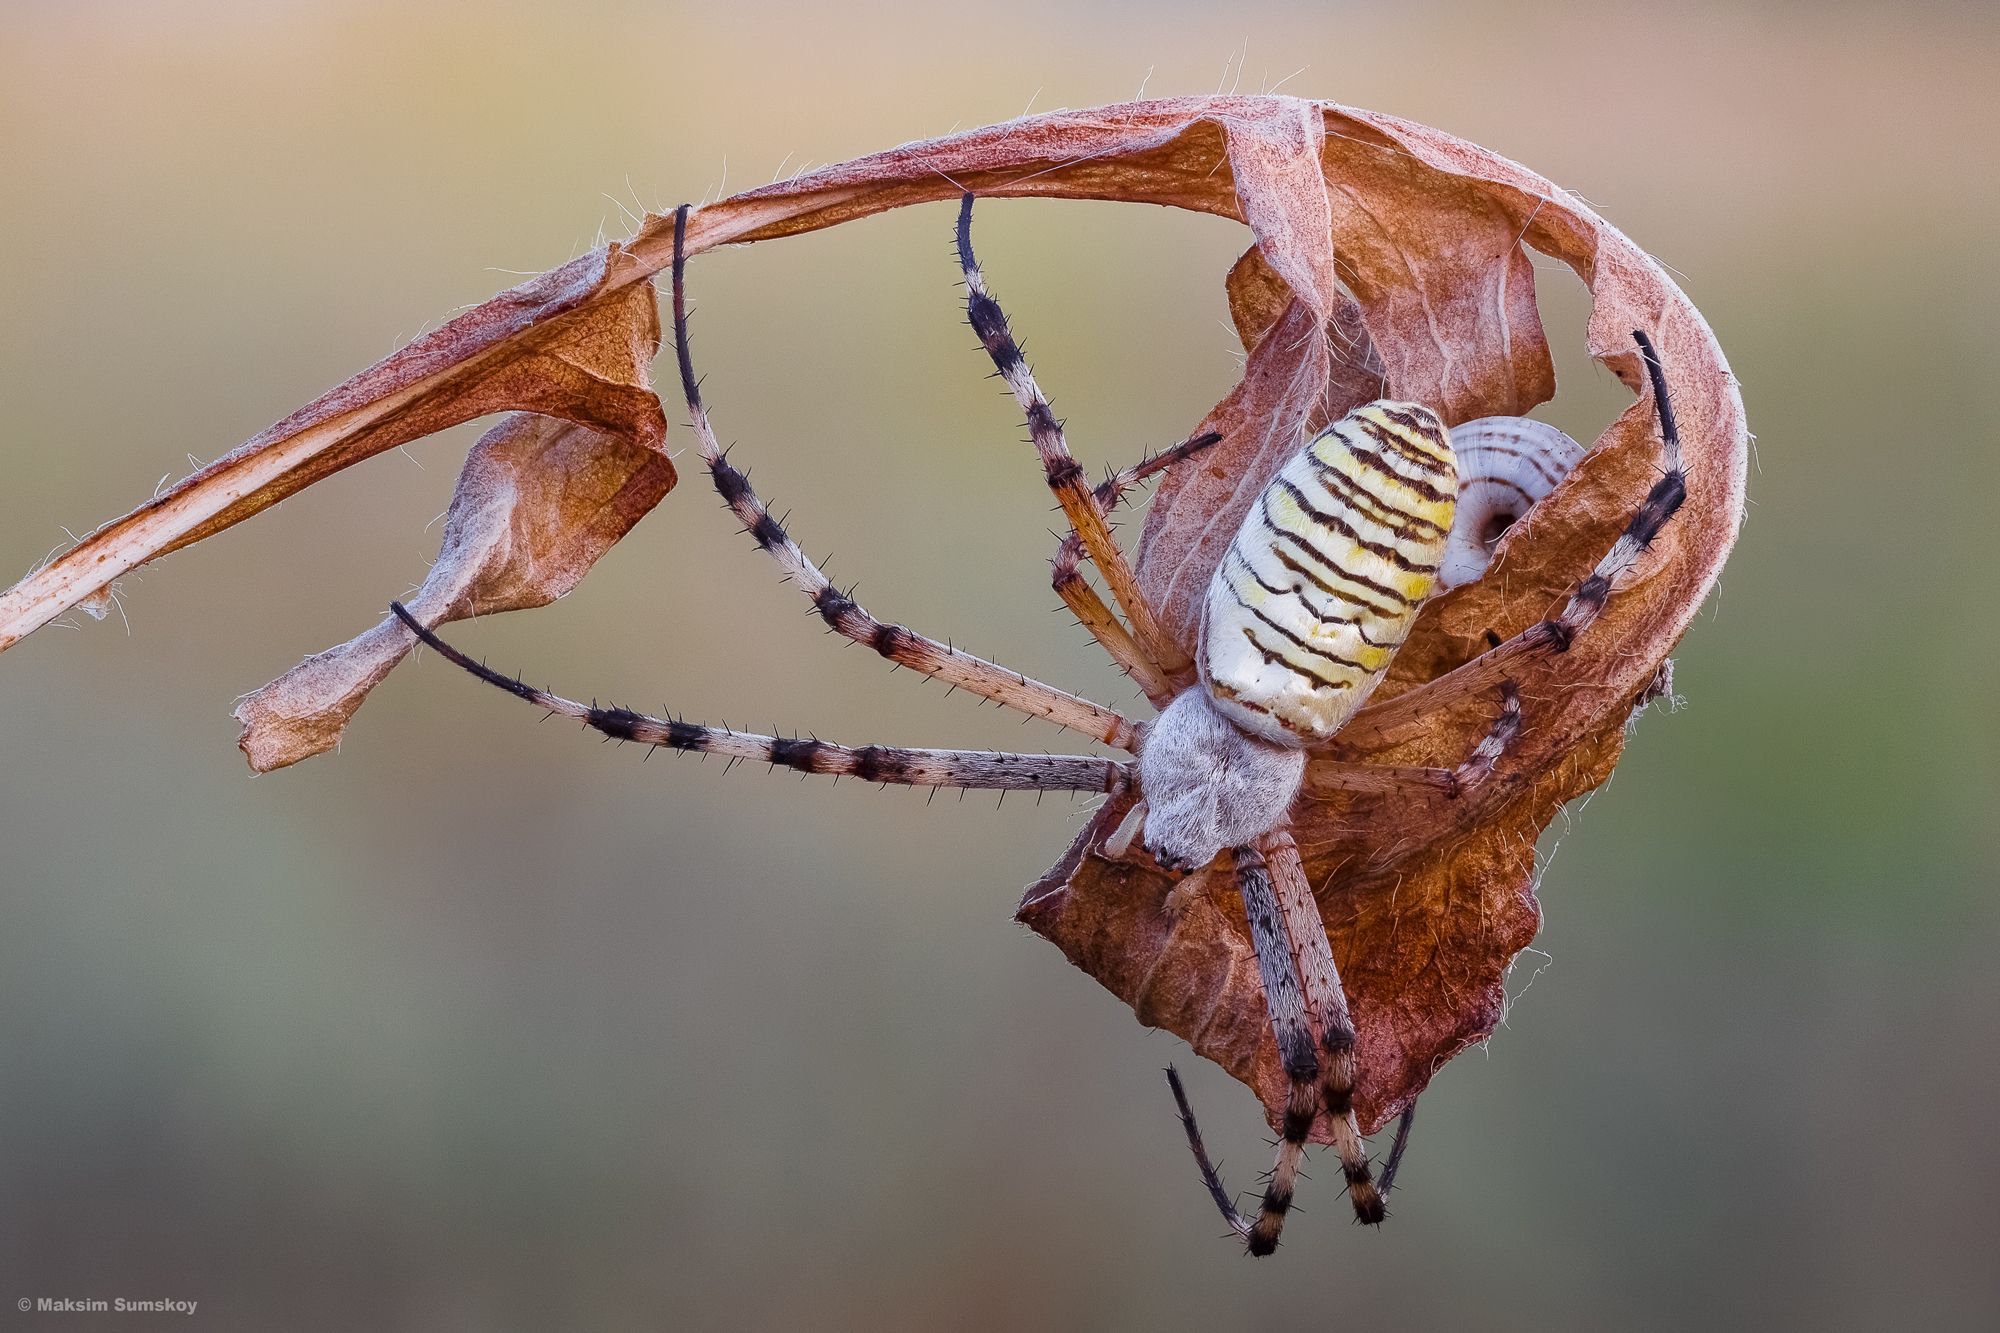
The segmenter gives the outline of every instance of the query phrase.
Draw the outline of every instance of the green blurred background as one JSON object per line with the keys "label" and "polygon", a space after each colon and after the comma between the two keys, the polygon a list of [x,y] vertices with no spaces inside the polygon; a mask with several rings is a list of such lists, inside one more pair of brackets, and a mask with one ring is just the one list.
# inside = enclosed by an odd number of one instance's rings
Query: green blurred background
{"label": "green blurred background", "polygon": [[[121,511],[457,309],[631,227],[631,214],[954,128],[1153,93],[1271,88],[1403,113],[1493,147],[1578,190],[1684,276],[1741,375],[1758,448],[1741,546],[1678,658],[1685,710],[1642,717],[1618,778],[1546,839],[1545,932],[1515,972],[1509,1025],[1445,1070],[1425,1100],[1395,1219],[1377,1235],[1350,1226],[1325,1159],[1277,1260],[1254,1264],[1216,1236],[1158,1074],[1185,1054],[1009,920],[1017,891],[1068,842],[1081,804],[938,800],[602,748],[423,658],[391,677],[334,755],[253,782],[233,746],[231,698],[370,623],[423,573],[470,428],[384,456],[123,584],[124,617],[47,629],[0,659],[0,1315],[23,1296],[196,1298],[195,1327],[256,1329],[847,1328],[1993,1328],[2000,1319],[2000,834],[1991,507],[2000,482],[1993,344],[2000,28],[1982,7],[1555,5],[853,6],[9,4],[0,49],[0,577]],[[698,347],[719,424],[807,544],[881,611],[1102,699],[1131,698],[1047,593],[1048,505],[1010,403],[982,376],[936,206],[698,261]],[[849,739],[960,745],[1061,744],[823,638],[695,475],[559,607],[462,628],[461,642],[568,692]],[[1003,201],[981,211],[985,261],[1092,465],[1179,437],[1235,374],[1220,278],[1246,236],[1222,220],[1096,205]],[[1622,397],[1581,355],[1582,288],[1545,264],[1543,298],[1564,381],[1550,417],[1589,437]],[[1192,1089],[1237,1187],[1268,1159],[1251,1096],[1203,1064]]]}

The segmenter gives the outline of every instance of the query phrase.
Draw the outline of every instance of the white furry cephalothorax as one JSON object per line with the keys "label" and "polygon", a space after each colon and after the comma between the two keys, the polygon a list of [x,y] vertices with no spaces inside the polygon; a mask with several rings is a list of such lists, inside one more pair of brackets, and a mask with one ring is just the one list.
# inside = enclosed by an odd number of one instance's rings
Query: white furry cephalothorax
{"label": "white furry cephalothorax", "polygon": [[1301,785],[1306,758],[1303,748],[1275,744],[1245,732],[1219,711],[1205,688],[1196,685],[1181,692],[1159,716],[1142,729],[1138,762],[1139,784],[1146,803],[1142,843],[1164,867],[1188,872],[1207,865],[1225,849],[1250,843],[1282,821]]}

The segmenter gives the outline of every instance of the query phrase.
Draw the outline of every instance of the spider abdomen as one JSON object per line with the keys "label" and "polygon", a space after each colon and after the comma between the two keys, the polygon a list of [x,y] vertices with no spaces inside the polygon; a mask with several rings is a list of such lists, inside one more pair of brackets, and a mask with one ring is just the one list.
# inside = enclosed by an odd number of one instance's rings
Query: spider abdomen
{"label": "spider abdomen", "polygon": [[1286,463],[1253,503],[1210,583],[1204,612],[1201,659],[1202,677],[1220,709],[1243,729],[1281,744],[1297,745],[1330,737],[1372,693],[1422,604],[1434,591],[1457,496],[1457,465],[1445,426],[1431,410],[1411,403],[1378,400],[1330,425]]}

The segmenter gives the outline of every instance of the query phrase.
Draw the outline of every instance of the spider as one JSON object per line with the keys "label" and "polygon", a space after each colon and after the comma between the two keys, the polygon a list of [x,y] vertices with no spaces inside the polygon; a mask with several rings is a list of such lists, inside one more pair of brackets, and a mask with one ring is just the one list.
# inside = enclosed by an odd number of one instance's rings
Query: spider
{"label": "spider", "polygon": [[[971,325],[1024,414],[1048,484],[1071,526],[1051,564],[1054,591],[1160,712],[1144,722],[871,615],[808,558],[716,442],[689,351],[685,291],[686,205],[676,213],[672,295],[676,360],[700,456],[726,506],[805,594],[830,629],[898,664],[1128,753],[1132,758],[861,746],[755,734],[567,700],[468,659],[395,602],[391,609],[420,640],[479,678],[616,739],[759,761],[799,771],[934,788],[1064,791],[1136,796],[1129,813],[1098,850],[1106,857],[1146,856],[1179,876],[1166,907],[1200,894],[1211,863],[1230,868],[1240,892],[1288,1091],[1272,1170],[1254,1218],[1239,1211],[1208,1158],[1177,1074],[1167,1078],[1205,1186],[1235,1235],[1257,1256],[1276,1249],[1312,1125],[1326,1113],[1355,1217],[1376,1225],[1410,1129],[1406,1110],[1379,1183],[1354,1113],[1355,1036],[1329,940],[1289,826],[1310,749],[1330,740],[1369,697],[1422,607],[1442,583],[1475,578],[1497,532],[1554,485],[1580,448],[1548,426],[1495,417],[1451,430],[1426,406],[1384,400],[1361,406],[1302,445],[1253,502],[1208,587],[1195,660],[1166,635],[1112,534],[1108,516],[1135,486],[1218,442],[1214,434],[1193,438],[1090,487],[984,279],[971,245],[972,194],[963,195],[955,232]],[[1663,449],[1662,473],[1619,537],[1558,613],[1441,678],[1493,694],[1499,707],[1491,728],[1455,769],[1315,763],[1312,794],[1424,789],[1458,796],[1483,782],[1524,724],[1520,693],[1505,671],[1531,653],[1563,653],[1600,615],[1614,586],[1675,513],[1686,494],[1679,439],[1660,361],[1646,332],[1633,331],[1652,389]],[[1079,569],[1087,555],[1124,616],[1115,613]],[[1511,494],[1512,512],[1489,501]]]}

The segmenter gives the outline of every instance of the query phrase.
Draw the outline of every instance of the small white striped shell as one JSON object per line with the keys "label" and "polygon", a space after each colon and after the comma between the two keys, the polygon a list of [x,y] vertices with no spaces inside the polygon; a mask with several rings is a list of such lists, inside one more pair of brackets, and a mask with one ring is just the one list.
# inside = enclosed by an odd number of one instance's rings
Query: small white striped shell
{"label": "small white striped shell", "polygon": [[1561,481],[1586,450],[1568,435],[1547,423],[1524,417],[1497,416],[1476,419],[1451,428],[1450,435],[1459,470],[1459,492],[1451,531],[1440,563],[1439,584],[1441,591],[1478,580],[1491,564],[1495,547],[1503,534]]}

